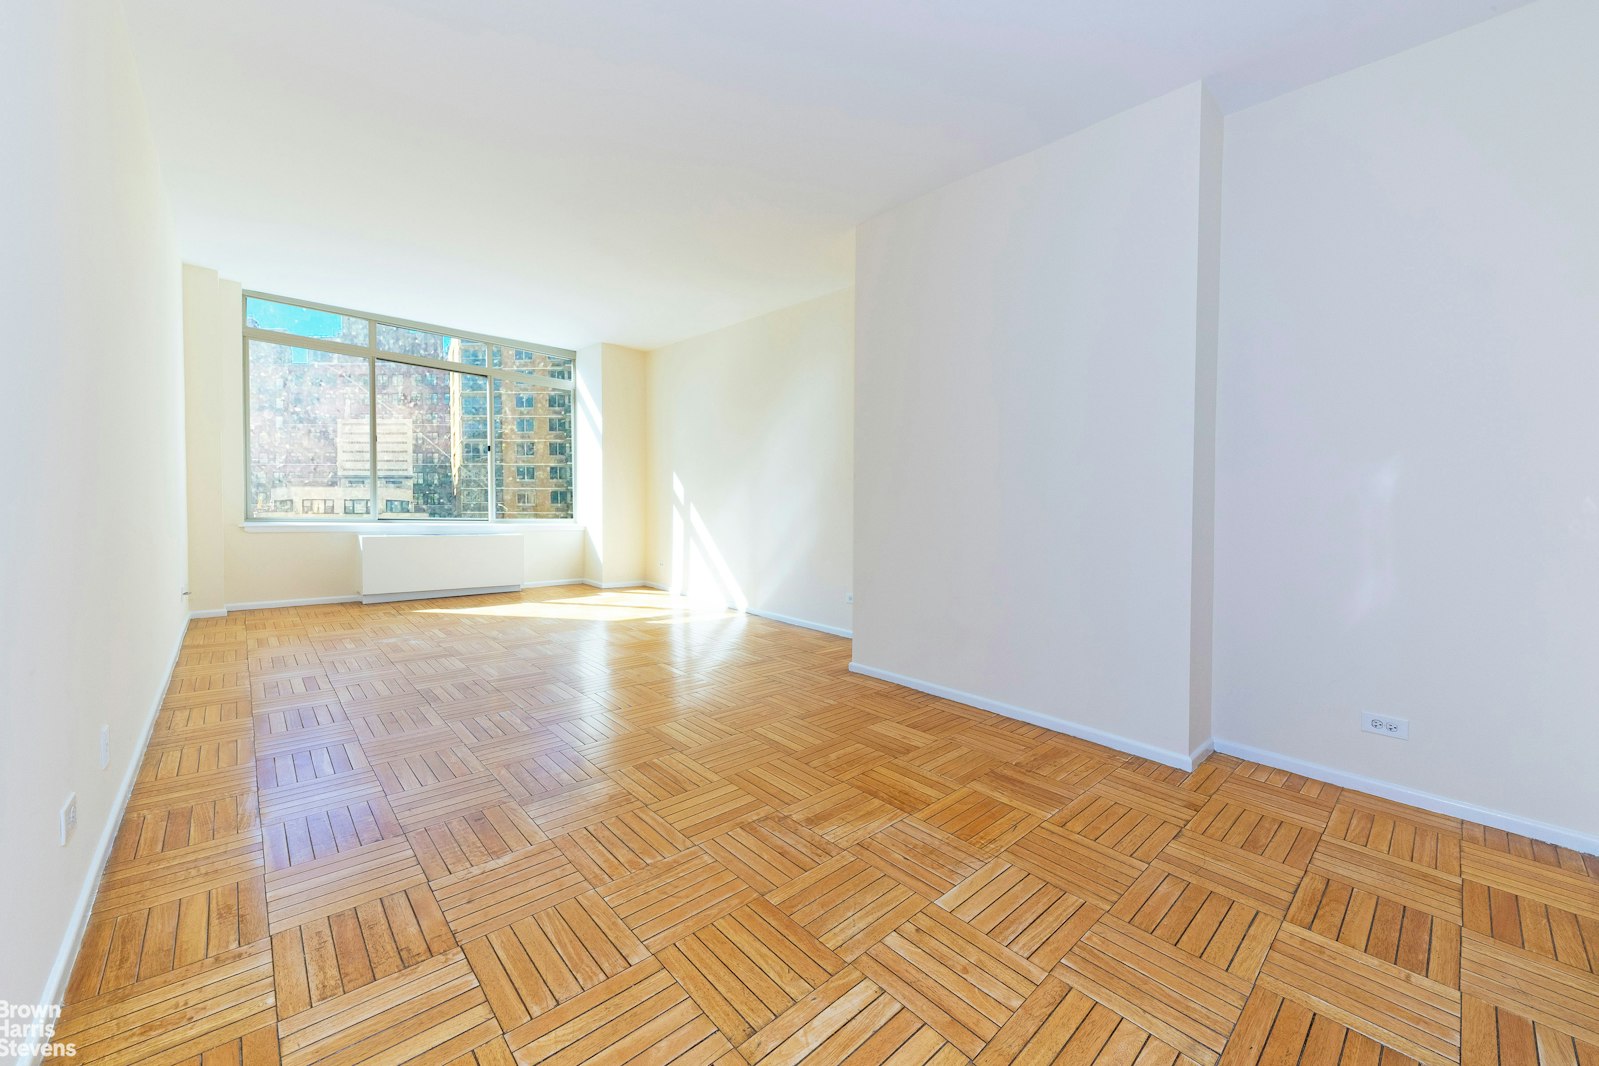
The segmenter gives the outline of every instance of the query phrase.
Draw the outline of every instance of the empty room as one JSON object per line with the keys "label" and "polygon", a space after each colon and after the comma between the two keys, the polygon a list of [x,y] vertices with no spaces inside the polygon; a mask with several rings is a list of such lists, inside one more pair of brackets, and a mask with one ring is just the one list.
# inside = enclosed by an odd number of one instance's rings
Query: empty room
{"label": "empty room", "polygon": [[809,0],[0,0],[0,318],[7,330],[1,448],[11,472],[0,536],[0,1062],[172,1066],[1000,1066],[1599,1066],[1599,5],[1590,0]]}

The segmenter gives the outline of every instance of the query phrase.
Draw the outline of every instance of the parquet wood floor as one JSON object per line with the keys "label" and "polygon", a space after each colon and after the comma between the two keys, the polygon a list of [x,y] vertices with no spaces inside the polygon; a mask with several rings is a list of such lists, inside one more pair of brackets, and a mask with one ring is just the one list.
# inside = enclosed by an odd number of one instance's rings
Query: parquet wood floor
{"label": "parquet wood floor", "polygon": [[689,608],[661,593],[564,587],[511,595],[376,606],[336,605],[239,613],[192,623],[98,893],[55,1039],[79,1043],[79,1061],[139,1064],[651,1064],[1030,1063],[1219,1066],[1425,1063],[1599,1066],[1599,859],[1219,755],[1190,774],[848,672],[848,641],[753,618]]}

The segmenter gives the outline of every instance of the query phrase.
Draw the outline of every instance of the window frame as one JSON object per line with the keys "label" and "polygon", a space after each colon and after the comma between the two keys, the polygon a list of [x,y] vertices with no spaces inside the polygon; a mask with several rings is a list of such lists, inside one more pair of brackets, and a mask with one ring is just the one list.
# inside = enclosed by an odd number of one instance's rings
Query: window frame
{"label": "window frame", "polygon": [[[496,427],[502,416],[495,412],[493,380],[488,380],[488,447],[485,459],[488,467],[488,505],[486,518],[413,517],[414,512],[391,512],[379,505],[377,362],[384,361],[552,389],[566,394],[564,410],[569,415],[576,386],[576,351],[511,339],[254,290],[241,291],[241,338],[244,483],[244,521],[248,524],[324,524],[332,526],[435,522],[457,525],[531,524],[569,526],[575,522],[575,473],[566,489],[574,513],[566,517],[500,516]],[[366,360],[368,373],[369,513],[352,515],[330,514],[254,513],[250,491],[252,430],[250,378],[250,342],[327,352]],[[470,343],[536,353],[569,361],[573,376],[565,379],[510,367],[478,366],[405,353],[387,351],[378,347],[379,325],[446,335]],[[366,346],[249,326],[248,302],[251,298],[345,316],[367,322]],[[568,429],[568,465],[572,465],[572,435]]]}

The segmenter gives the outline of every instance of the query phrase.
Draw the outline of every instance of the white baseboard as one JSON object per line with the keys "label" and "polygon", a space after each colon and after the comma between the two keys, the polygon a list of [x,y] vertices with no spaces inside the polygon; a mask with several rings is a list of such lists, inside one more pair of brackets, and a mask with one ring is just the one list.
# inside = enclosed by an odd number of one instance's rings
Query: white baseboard
{"label": "white baseboard", "polygon": [[227,608],[220,609],[190,611],[188,617],[190,620],[221,617],[225,617],[228,612]]}
{"label": "white baseboard", "polygon": [[772,612],[746,607],[744,613],[794,626],[813,630],[840,637],[851,638],[853,634],[851,630]]}
{"label": "white baseboard", "polygon": [[380,604],[409,601],[510,593],[520,591],[520,585],[499,585],[497,586],[439,589],[382,593],[369,595],[363,594],[359,601],[364,604]]}
{"label": "white baseboard", "polygon": [[359,602],[361,597],[357,594],[339,596],[304,598],[226,604],[224,612],[243,611],[291,607],[325,605],[330,604]]}
{"label": "white baseboard", "polygon": [[522,583],[521,588],[526,589],[586,584],[585,579],[578,577],[562,579],[546,580]]}
{"label": "white baseboard", "polygon": [[1599,837],[1423,791],[1216,737],[1214,746],[1217,752],[1281,769],[1445,815],[1460,818],[1531,838],[1591,854],[1599,854]]}
{"label": "white baseboard", "polygon": [[600,582],[585,578],[579,582],[600,589],[614,589],[646,587],[646,582],[639,580],[630,580],[610,582]]}
{"label": "white baseboard", "polygon": [[849,665],[849,671],[889,682],[1039,726],[1184,770],[1192,770],[1208,751],[1205,744],[1194,752],[1185,754],[1163,749],[1114,734],[1034,711],[852,661]]}
{"label": "white baseboard", "polygon": [[[179,631],[169,661],[149,710],[138,742],[133,748],[115,799],[99,838],[60,947],[39,1002],[45,1004],[61,1004],[89,920],[103,873],[111,851],[182,647],[187,628],[187,618]],[[20,1060],[26,1066],[39,1062],[38,1057],[26,1057]]]}

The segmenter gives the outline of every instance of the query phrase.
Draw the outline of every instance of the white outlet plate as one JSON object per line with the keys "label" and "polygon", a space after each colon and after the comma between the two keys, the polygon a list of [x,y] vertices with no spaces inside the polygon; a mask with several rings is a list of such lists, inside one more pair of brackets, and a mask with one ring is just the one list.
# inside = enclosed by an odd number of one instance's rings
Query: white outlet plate
{"label": "white outlet plate", "polygon": [[1366,713],[1361,716],[1360,724],[1363,731],[1402,740],[1408,740],[1408,719]]}
{"label": "white outlet plate", "polygon": [[99,733],[99,762],[101,770],[109,767],[111,759],[109,725],[101,725]]}
{"label": "white outlet plate", "polygon": [[61,834],[60,842],[63,847],[68,843],[76,827],[77,813],[76,794],[71,793],[61,810]]}

